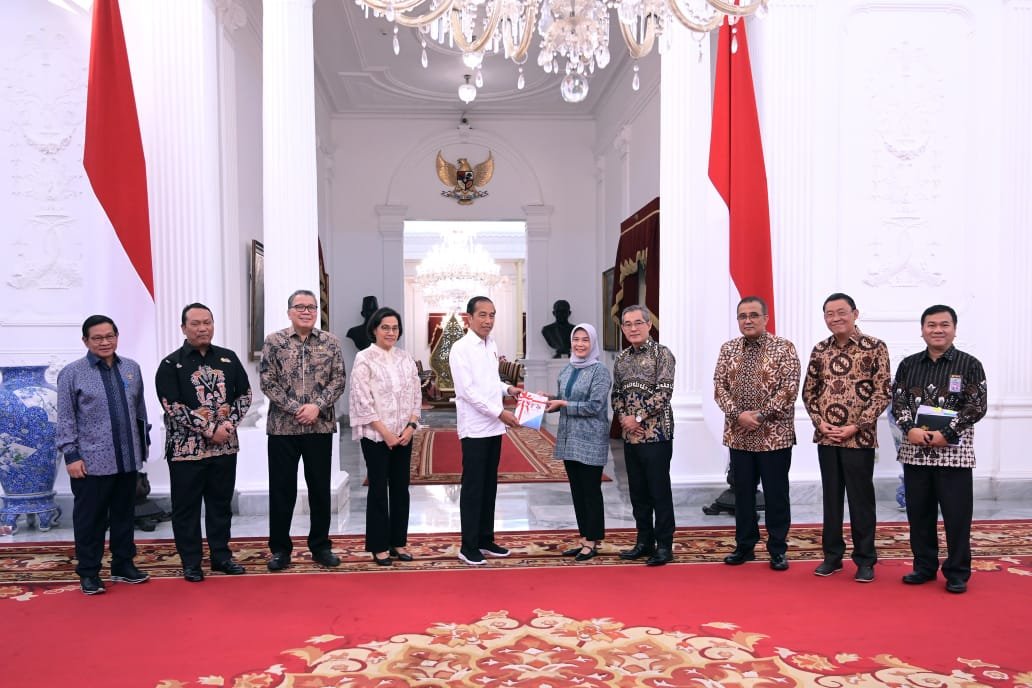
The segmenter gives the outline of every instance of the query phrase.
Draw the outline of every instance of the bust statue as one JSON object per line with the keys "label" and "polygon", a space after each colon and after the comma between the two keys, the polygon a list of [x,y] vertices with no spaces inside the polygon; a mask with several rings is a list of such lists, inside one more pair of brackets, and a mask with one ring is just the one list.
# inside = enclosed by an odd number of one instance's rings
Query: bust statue
{"label": "bust statue", "polygon": [[370,317],[378,308],[378,299],[374,296],[364,296],[362,303],[361,314],[364,321],[360,324],[350,328],[346,333],[347,338],[351,339],[358,350],[363,350],[371,345],[372,341],[369,338],[367,331],[367,324]]}
{"label": "bust statue", "polygon": [[569,321],[571,310],[570,304],[565,300],[560,299],[553,304],[553,314],[555,321],[543,327],[542,335],[550,347],[556,351],[554,358],[569,357],[571,352],[571,346],[570,342],[573,326]]}

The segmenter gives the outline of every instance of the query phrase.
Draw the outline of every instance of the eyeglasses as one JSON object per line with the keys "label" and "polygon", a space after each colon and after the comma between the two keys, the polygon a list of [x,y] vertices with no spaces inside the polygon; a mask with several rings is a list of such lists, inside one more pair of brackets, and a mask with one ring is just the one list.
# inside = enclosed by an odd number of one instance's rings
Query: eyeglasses
{"label": "eyeglasses", "polygon": [[90,342],[96,343],[111,342],[117,340],[118,336],[117,334],[110,334],[108,335],[93,335],[88,338]]}
{"label": "eyeglasses", "polygon": [[624,328],[631,329],[635,329],[642,326],[648,325],[650,323],[640,320],[632,322],[623,322],[622,325]]}
{"label": "eyeglasses", "polygon": [[318,310],[318,306],[313,304],[298,304],[290,307],[297,312],[315,312]]}
{"label": "eyeglasses", "polygon": [[398,326],[380,325],[378,329],[384,332],[400,332],[400,327]]}
{"label": "eyeglasses", "polygon": [[764,314],[752,312],[750,313],[739,313],[737,316],[738,321],[758,320],[766,316]]}

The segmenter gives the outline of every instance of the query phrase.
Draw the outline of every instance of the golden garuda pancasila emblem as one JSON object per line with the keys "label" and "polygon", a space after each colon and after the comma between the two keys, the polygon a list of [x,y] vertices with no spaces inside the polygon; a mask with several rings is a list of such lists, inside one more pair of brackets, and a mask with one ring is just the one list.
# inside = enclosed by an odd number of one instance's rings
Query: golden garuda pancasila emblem
{"label": "golden garuda pancasila emblem", "polygon": [[436,160],[437,175],[441,181],[450,190],[441,192],[442,196],[456,199],[460,205],[470,205],[477,199],[487,196],[489,192],[478,189],[489,183],[492,178],[494,170],[493,156],[490,151],[486,160],[472,168],[466,158],[459,158],[455,166],[444,159],[440,150]]}

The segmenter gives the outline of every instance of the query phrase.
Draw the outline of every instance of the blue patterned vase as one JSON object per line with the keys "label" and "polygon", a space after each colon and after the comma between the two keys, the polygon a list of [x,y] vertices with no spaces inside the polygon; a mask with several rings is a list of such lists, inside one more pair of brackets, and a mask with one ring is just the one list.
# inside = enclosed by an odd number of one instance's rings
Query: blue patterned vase
{"label": "blue patterned vase", "polygon": [[0,509],[0,534],[13,534],[17,531],[19,518],[24,514],[27,523],[34,518],[40,531],[46,531],[57,524],[61,512],[55,501],[54,485],[58,461],[55,441],[57,410],[56,406],[57,396],[56,388],[45,379],[46,366],[12,366],[0,368],[0,486],[3,490]]}

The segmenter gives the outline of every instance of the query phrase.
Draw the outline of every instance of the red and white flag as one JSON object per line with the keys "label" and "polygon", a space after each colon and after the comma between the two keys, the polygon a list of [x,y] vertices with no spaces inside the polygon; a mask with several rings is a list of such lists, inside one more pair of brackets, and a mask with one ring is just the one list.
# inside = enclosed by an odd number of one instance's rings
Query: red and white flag
{"label": "red and white flag", "polygon": [[98,228],[97,239],[103,264],[93,266],[103,283],[95,291],[96,304],[92,311],[110,315],[120,327],[119,353],[139,361],[147,372],[157,365],[154,326],[154,290],[148,200],[146,166],[123,26],[117,0],[94,0],[90,51],[83,164],[94,192],[111,226]]}
{"label": "red and white flag", "polygon": [[739,19],[732,26],[726,17],[719,31],[709,165],[709,177],[728,207],[730,216],[730,275],[741,297],[755,295],[765,299],[769,308],[768,330],[775,333],[775,319],[767,180],[744,19]]}

